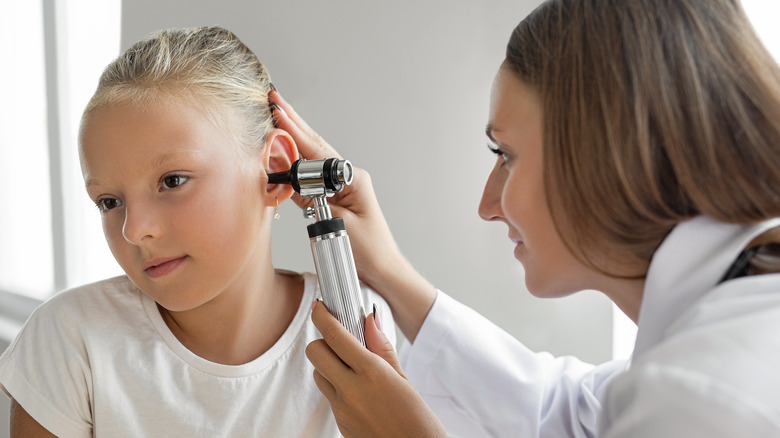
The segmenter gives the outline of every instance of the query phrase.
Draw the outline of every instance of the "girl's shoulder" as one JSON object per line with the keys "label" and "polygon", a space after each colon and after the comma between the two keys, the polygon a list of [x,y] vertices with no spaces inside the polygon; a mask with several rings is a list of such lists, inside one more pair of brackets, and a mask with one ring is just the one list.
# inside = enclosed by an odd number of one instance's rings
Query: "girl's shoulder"
{"label": "girl's shoulder", "polygon": [[79,333],[83,334],[85,330],[95,329],[105,326],[116,328],[123,323],[133,324],[143,312],[142,293],[125,275],[108,279],[76,287],[57,293],[42,304],[31,314],[22,330],[46,333],[56,332],[62,335],[68,334],[75,335]]}
{"label": "girl's shoulder", "polygon": [[46,312],[56,314],[63,312],[88,313],[98,310],[104,311],[131,303],[140,302],[142,293],[130,280],[127,276],[123,275],[79,286],[65,290],[56,294],[43,303],[35,312]]}
{"label": "girl's shoulder", "polygon": [[109,363],[118,345],[126,346],[128,338],[140,329],[138,322],[144,318],[140,292],[127,277],[117,277],[65,290],[56,294],[38,307],[30,316],[15,339],[0,358],[0,388],[19,402],[38,421],[52,430],[65,431],[75,427],[84,432],[90,431],[94,375],[93,370],[96,364]]}

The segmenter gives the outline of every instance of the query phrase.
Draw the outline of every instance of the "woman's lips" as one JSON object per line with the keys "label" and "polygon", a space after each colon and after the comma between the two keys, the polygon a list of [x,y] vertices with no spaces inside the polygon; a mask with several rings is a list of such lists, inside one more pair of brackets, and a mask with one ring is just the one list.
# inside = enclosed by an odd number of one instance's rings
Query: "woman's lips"
{"label": "woman's lips", "polygon": [[158,278],[166,275],[170,273],[178,267],[188,256],[183,256],[178,258],[157,262],[150,263],[151,266],[147,267],[144,271],[149,277],[154,278]]}
{"label": "woman's lips", "polygon": [[524,251],[524,244],[522,240],[521,239],[513,238],[510,237],[510,239],[515,246],[513,253],[514,253],[515,258],[519,260],[521,256]]}

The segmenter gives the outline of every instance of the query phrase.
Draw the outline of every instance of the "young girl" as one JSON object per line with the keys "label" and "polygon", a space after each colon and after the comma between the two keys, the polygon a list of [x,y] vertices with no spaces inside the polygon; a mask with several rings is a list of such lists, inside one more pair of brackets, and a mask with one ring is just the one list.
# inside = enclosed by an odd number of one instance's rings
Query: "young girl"
{"label": "young girl", "polygon": [[[72,437],[215,436],[333,437],[339,434],[327,402],[316,389],[303,349],[319,335],[307,318],[318,291],[316,276],[275,270],[271,264],[270,231],[275,208],[293,194],[290,185],[267,185],[267,173],[286,170],[299,157],[293,140],[287,132],[274,128],[268,93],[271,86],[268,73],[256,56],[233,34],[219,27],[163,31],[131,47],[105,70],[97,90],[84,112],[79,140],[82,169],[87,191],[100,213],[108,246],[127,275],[62,292],[37,309],[0,360],[0,386],[12,399],[11,435]],[[387,306],[368,290],[363,290],[366,303]]]}
{"label": "young girl", "polygon": [[[737,0],[548,0],[516,27],[494,82],[486,134],[497,161],[485,185],[479,212],[483,219],[506,225],[529,290],[538,297],[560,297],[588,289],[600,290],[639,325],[632,360],[594,365],[532,352],[491,323],[429,284],[399,255],[363,173],[332,207],[347,219],[361,277],[386,298],[412,347],[402,353],[404,367],[368,317],[366,324],[367,351],[350,339],[320,304],[311,317],[326,336],[309,347],[317,384],[330,401],[344,436],[485,437],[780,437],[780,86],[780,69],[759,41]],[[333,153],[276,93],[271,95],[285,112],[276,123],[292,134],[307,159]]]}

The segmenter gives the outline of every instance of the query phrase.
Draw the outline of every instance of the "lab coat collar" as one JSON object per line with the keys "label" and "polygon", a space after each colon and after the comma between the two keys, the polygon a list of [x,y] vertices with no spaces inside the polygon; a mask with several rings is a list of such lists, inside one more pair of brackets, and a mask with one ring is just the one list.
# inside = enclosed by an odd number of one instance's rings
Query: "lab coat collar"
{"label": "lab coat collar", "polygon": [[668,327],[689,308],[692,304],[715,286],[743,249],[753,238],[770,228],[780,225],[780,219],[776,218],[754,225],[740,225],[720,223],[704,215],[677,225],[660,245],[652,258],[646,278],[642,303],[640,308],[637,337],[632,361],[639,359],[645,352],[664,339]]}

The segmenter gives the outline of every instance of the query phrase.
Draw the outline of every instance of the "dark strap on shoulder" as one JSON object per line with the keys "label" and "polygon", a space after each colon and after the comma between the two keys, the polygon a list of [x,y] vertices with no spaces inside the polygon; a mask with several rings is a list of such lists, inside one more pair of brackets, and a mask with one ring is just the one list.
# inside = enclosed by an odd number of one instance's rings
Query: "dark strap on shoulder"
{"label": "dark strap on shoulder", "polygon": [[759,249],[759,245],[754,247],[745,249],[740,254],[728,270],[721,279],[718,284],[722,283],[726,281],[748,275],[751,260],[755,256]]}

